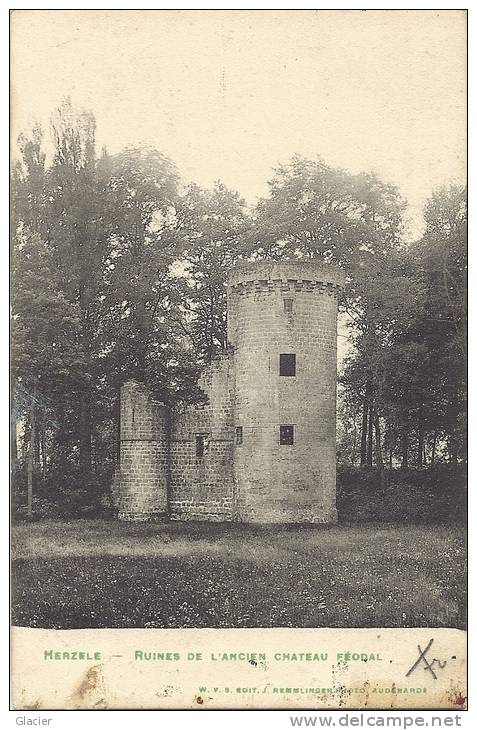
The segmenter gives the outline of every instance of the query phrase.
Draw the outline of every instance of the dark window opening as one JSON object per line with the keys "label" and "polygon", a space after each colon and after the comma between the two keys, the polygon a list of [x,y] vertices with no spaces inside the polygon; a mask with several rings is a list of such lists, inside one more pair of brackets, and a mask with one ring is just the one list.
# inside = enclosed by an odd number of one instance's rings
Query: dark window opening
{"label": "dark window opening", "polygon": [[294,445],[294,425],[280,425],[280,445]]}
{"label": "dark window opening", "polygon": [[196,434],[196,457],[201,458],[208,453],[209,447],[209,438],[208,434]]}
{"label": "dark window opening", "polygon": [[296,375],[296,354],[280,354],[280,376],[286,376],[291,377]]}
{"label": "dark window opening", "polygon": [[243,443],[243,427],[241,426],[237,426],[235,430],[235,439],[236,445],[242,445]]}
{"label": "dark window opening", "polygon": [[292,313],[293,311],[293,299],[284,299],[284,311],[287,313]]}

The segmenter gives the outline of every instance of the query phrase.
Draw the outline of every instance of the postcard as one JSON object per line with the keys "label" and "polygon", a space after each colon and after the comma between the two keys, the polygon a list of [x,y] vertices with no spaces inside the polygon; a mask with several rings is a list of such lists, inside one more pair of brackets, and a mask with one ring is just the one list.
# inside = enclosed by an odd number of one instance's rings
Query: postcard
{"label": "postcard", "polygon": [[466,10],[11,10],[11,306],[12,708],[20,711],[146,709],[462,710],[467,708],[467,365]]}

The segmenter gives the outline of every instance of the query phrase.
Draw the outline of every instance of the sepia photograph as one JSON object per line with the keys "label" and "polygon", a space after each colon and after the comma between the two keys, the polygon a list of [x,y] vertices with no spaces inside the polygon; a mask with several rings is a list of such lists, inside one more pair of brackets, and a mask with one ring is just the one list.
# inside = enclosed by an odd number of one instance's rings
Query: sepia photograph
{"label": "sepia photograph", "polygon": [[[464,634],[467,624],[467,371],[466,10],[88,10],[11,10],[11,417],[12,626],[49,631],[42,658],[45,673],[64,648],[52,630],[141,629],[454,629]],[[134,654],[135,663],[162,660],[174,645],[161,646],[160,633],[148,644],[143,634]],[[328,651],[318,638],[311,662],[328,661]],[[237,661],[237,642],[211,658]],[[452,706],[462,708],[467,698],[447,687]],[[277,647],[275,661],[288,661],[295,650]],[[259,652],[239,657],[255,666],[266,658]],[[438,634],[418,634],[419,653]],[[94,646],[74,645],[95,664]],[[361,662],[382,661],[371,648]]]}

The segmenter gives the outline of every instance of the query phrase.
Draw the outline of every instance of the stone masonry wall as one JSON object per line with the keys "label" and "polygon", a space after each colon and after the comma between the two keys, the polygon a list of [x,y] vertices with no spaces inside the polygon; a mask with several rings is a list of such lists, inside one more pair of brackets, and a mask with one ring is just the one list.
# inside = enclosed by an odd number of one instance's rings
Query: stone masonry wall
{"label": "stone masonry wall", "polygon": [[153,399],[145,386],[135,381],[129,381],[123,385],[121,392],[120,433],[121,451],[117,490],[118,495],[117,506],[120,519],[141,521],[153,518],[162,518],[168,514],[169,449],[169,423],[168,408]]}
{"label": "stone masonry wall", "polygon": [[[171,518],[181,520],[197,520],[228,521],[233,519],[234,512],[233,457],[234,433],[232,410],[233,364],[231,355],[226,354],[206,368],[199,382],[209,401],[205,404],[191,407],[180,413],[175,413],[172,421],[170,450],[171,458],[170,506]],[[196,436],[204,436],[206,443],[205,453],[201,456],[196,455]]]}

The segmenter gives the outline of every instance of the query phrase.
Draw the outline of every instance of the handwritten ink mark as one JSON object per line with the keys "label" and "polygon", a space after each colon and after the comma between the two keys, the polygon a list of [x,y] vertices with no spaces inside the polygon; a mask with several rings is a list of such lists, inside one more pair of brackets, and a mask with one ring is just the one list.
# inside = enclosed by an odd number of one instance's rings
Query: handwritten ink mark
{"label": "handwritten ink mark", "polygon": [[448,661],[441,662],[438,658],[434,658],[430,664],[426,656],[426,655],[433,643],[433,639],[430,640],[424,650],[422,650],[420,645],[417,646],[419,657],[413,665],[405,675],[407,677],[412,673],[421,662],[425,665],[424,668],[425,671],[429,671],[436,680],[437,676],[434,670],[434,666],[436,661],[440,669],[444,669]]}

